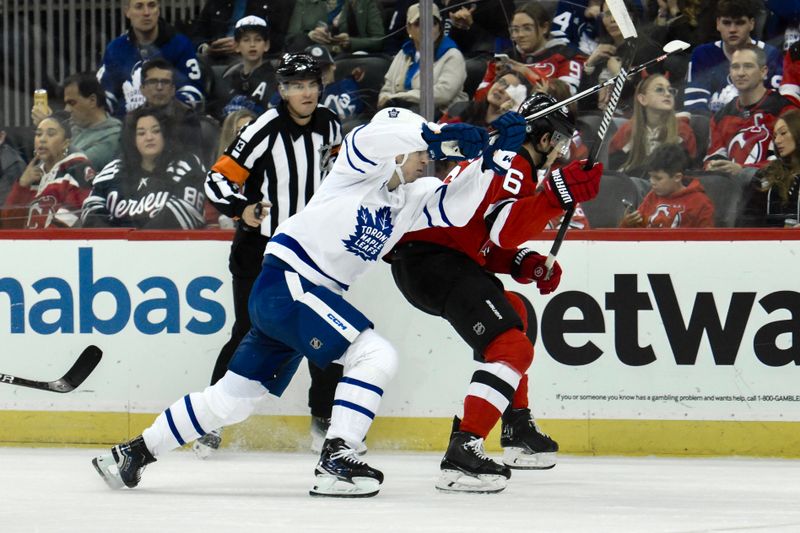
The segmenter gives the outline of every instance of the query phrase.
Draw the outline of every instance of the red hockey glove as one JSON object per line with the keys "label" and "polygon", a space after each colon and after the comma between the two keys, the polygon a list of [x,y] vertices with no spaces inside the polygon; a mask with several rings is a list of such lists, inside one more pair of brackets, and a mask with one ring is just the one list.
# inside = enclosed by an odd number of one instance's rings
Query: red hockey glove
{"label": "red hockey glove", "polygon": [[565,210],[576,203],[591,200],[598,194],[603,168],[602,163],[597,163],[588,171],[582,170],[586,160],[574,161],[564,167],[553,170],[543,185],[545,194],[548,201],[553,207],[560,207]]}
{"label": "red hockey glove", "polygon": [[511,272],[512,277],[520,283],[527,284],[535,281],[538,289],[542,295],[548,294],[556,290],[560,282],[562,270],[557,261],[553,264],[552,272],[549,279],[545,279],[547,273],[547,269],[545,265],[546,257],[539,254],[529,249],[523,248],[514,257]]}

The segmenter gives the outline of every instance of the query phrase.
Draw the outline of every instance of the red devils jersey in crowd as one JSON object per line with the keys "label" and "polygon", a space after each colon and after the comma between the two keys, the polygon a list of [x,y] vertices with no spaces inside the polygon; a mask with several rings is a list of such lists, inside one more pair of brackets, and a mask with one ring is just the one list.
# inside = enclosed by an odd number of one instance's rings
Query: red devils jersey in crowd
{"label": "red devils jersey in crowd", "polygon": [[647,195],[638,209],[643,219],[639,227],[656,228],[681,228],[714,227],[714,207],[699,181],[694,179],[682,190],[668,197],[658,196],[651,191]]}
{"label": "red devils jersey in crowd", "polygon": [[[559,216],[564,211],[551,206],[543,194],[536,191],[537,181],[535,166],[526,150],[522,149],[514,158],[505,177],[496,175],[484,199],[469,222],[464,227],[430,228],[408,233],[399,242],[424,241],[436,243],[465,253],[478,263],[495,272],[508,272],[511,258],[521,244],[534,238],[552,218]],[[511,256],[500,254],[496,256],[498,264],[494,265],[490,252],[497,252],[496,245],[512,251]],[[463,162],[452,170],[446,181],[457,179],[460,172],[470,162]]]}
{"label": "red devils jersey in crowd", "polygon": [[780,93],[794,102],[796,106],[800,106],[800,41],[798,41],[786,52],[783,65],[783,77],[780,88]]}
{"label": "red devils jersey in crowd", "polygon": [[[575,94],[579,85],[584,63],[586,58],[571,47],[565,39],[553,39],[547,43],[547,48],[535,54],[524,55],[507,50],[508,55],[514,60],[524,63],[528,65],[527,79],[533,84],[543,79],[558,78],[569,85],[572,93]],[[498,75],[498,61],[490,61],[483,79],[477,89],[474,96],[477,101],[485,99],[489,89]]]}
{"label": "red devils jersey in crowd", "polygon": [[764,166],[769,159],[774,159],[772,147],[772,132],[775,122],[783,111],[794,107],[791,102],[773,90],[769,89],[760,101],[750,106],[743,107],[737,98],[727,104],[712,117],[710,125],[710,143],[705,160],[726,159],[744,166]]}

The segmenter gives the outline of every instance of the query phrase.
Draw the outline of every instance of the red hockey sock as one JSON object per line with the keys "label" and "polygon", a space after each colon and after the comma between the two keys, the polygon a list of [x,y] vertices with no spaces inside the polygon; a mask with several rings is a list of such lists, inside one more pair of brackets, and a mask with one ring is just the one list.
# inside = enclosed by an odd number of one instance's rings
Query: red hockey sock
{"label": "red hockey sock", "polygon": [[511,403],[511,409],[522,409],[528,407],[528,379],[527,374],[524,374],[521,379],[518,386]]}

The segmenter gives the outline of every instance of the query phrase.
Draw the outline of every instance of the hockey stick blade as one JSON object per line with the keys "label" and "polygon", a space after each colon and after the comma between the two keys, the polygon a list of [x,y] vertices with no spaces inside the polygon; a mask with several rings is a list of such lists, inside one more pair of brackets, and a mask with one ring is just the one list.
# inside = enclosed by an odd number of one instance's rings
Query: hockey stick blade
{"label": "hockey stick blade", "polygon": [[31,380],[0,373],[0,383],[13,385],[60,393],[67,393],[72,391],[83,383],[86,379],[98,365],[102,357],[102,351],[97,346],[91,345],[86,347],[75,362],[65,375],[58,380],[47,382]]}
{"label": "hockey stick blade", "polygon": [[638,36],[637,32],[623,0],[606,0],[606,3],[624,39],[633,38]]}

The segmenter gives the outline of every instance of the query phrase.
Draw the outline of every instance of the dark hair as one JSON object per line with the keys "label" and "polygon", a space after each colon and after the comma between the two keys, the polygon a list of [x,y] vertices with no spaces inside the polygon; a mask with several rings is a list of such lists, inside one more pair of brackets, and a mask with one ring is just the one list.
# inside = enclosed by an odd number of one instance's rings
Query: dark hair
{"label": "dark hair", "polygon": [[717,18],[724,17],[737,18],[741,17],[752,18],[752,19],[756,18],[760,10],[760,9],[753,0],[720,0],[717,5],[716,14]]}
{"label": "dark hair", "polygon": [[51,114],[43,119],[42,120],[50,119],[56,121],[63,130],[64,130],[66,139],[70,139],[72,137],[71,128],[70,115],[65,111],[61,110]]}
{"label": "dark hair", "polygon": [[685,150],[680,144],[672,143],[665,143],[655,148],[645,161],[645,168],[650,172],[656,172],[663,171],[671,176],[677,173],[684,173],[689,165],[689,159]]}
{"label": "dark hair", "polygon": [[82,97],[87,98],[93,95],[96,97],[96,106],[108,111],[105,92],[94,72],[82,72],[68,76],[64,81],[62,86],[64,90],[71,85],[76,85],[79,93]]}
{"label": "dark hair", "polygon": [[789,201],[789,191],[795,179],[795,177],[800,171],[800,109],[791,109],[781,114],[778,118],[786,123],[790,133],[795,141],[795,151],[787,158],[780,158],[771,162],[765,167],[759,171],[760,177],[767,182],[767,189],[775,187],[784,205]]}
{"label": "dark hair", "polygon": [[547,27],[547,30],[542,34],[546,38],[549,34],[549,28],[551,23],[552,17],[548,10],[538,2],[531,1],[519,6],[514,12],[514,14],[525,14],[531,18],[540,27]]}
{"label": "dark hair", "polygon": [[146,79],[148,71],[155,69],[165,70],[170,71],[174,82],[175,80],[175,68],[171,63],[162,57],[156,57],[147,61],[142,65],[141,72],[141,79],[142,83]]}
{"label": "dark hair", "polygon": [[141,164],[142,158],[136,146],[136,131],[138,122],[142,117],[152,116],[157,120],[161,128],[161,133],[164,139],[164,149],[156,161],[156,174],[164,171],[171,160],[175,158],[177,150],[173,147],[177,145],[174,124],[163,110],[146,106],[136,109],[126,116],[121,136],[122,165],[129,174],[138,174],[142,172]]}

